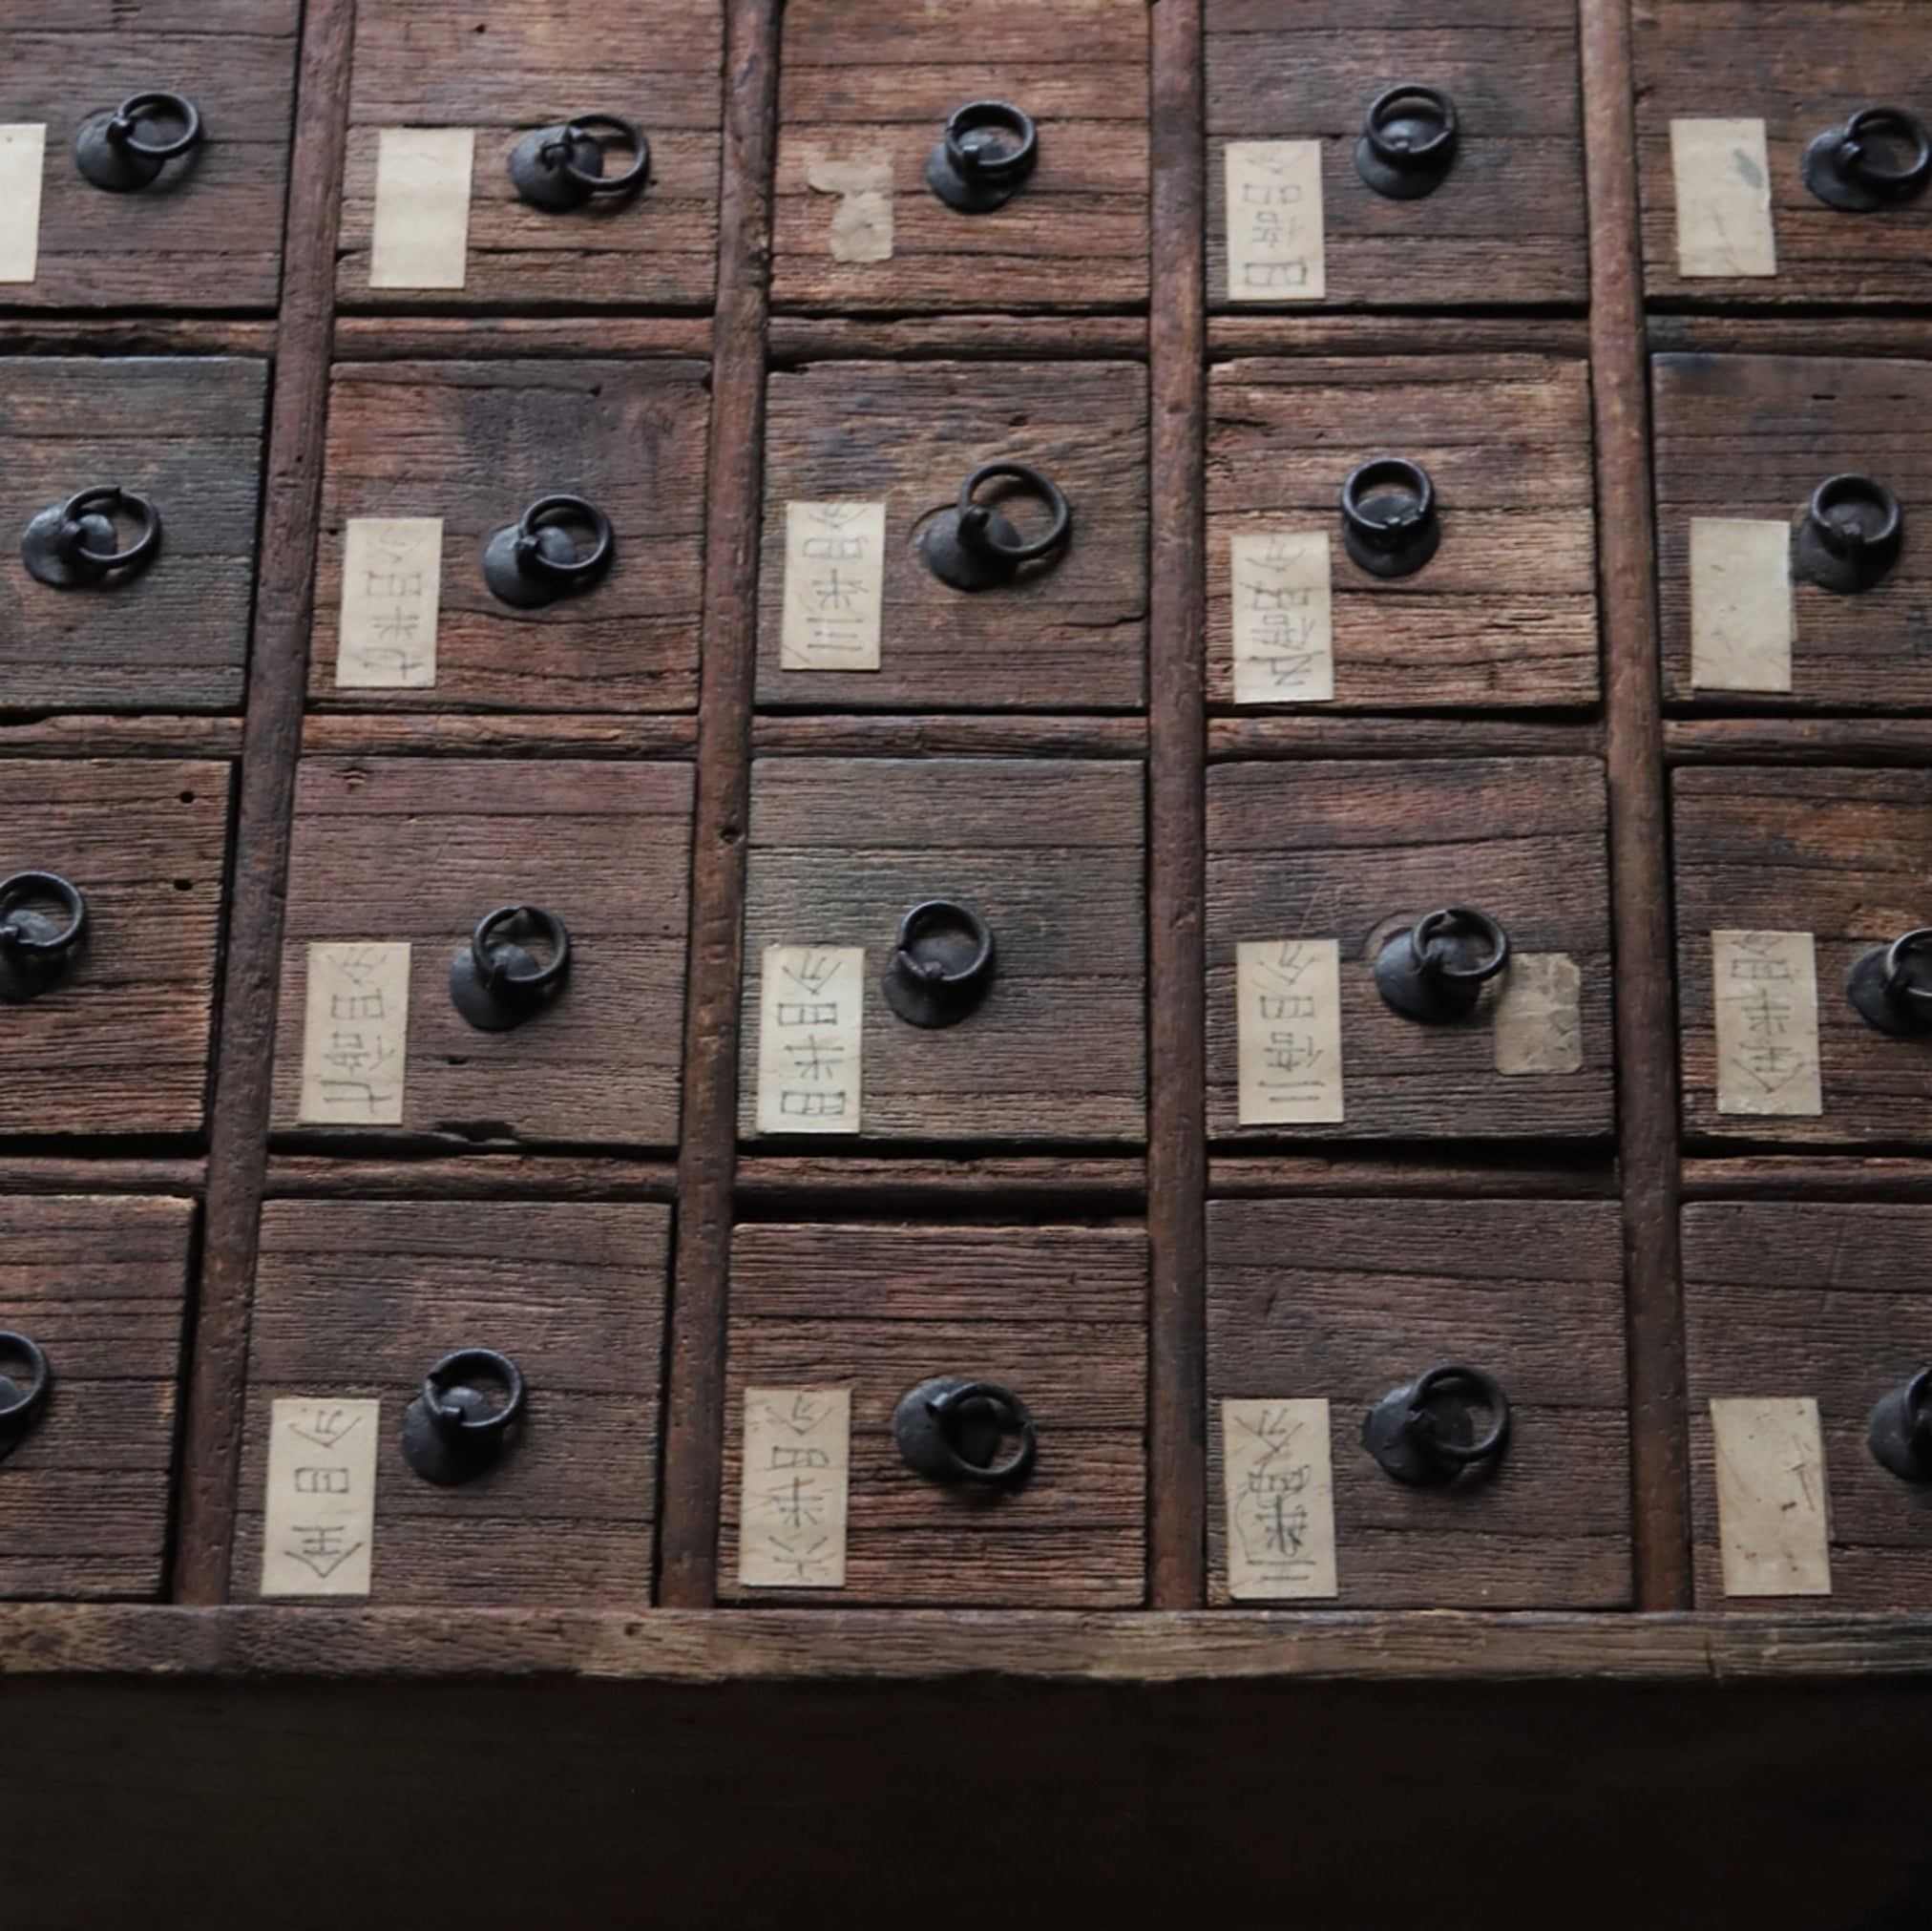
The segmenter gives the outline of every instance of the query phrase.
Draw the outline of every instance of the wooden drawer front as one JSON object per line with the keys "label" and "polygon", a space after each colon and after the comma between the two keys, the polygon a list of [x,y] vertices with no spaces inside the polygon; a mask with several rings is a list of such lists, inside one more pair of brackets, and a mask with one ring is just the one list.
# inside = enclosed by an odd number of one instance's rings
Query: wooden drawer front
{"label": "wooden drawer front", "polygon": [[[706,367],[698,363],[543,363],[356,365],[337,368],[333,382],[309,690],[316,703],[358,708],[662,711],[695,704],[702,589],[708,399]],[[587,591],[530,608],[506,604],[491,592],[482,574],[485,544],[541,498],[561,493],[586,498],[611,519],[615,547],[608,572]],[[432,639],[398,601],[392,660],[381,626],[366,629],[360,601],[346,640],[341,602],[349,520],[426,517],[442,520],[438,611]],[[368,675],[418,679],[406,688],[368,688]]]}
{"label": "wooden drawer front", "polygon": [[[1590,408],[1587,374],[1581,363],[1516,356],[1483,361],[1239,361],[1211,372],[1208,486],[1209,699],[1219,703],[1254,702],[1266,680],[1235,680],[1236,538],[1313,533],[1329,538],[1334,703],[1375,708],[1585,705],[1595,702],[1599,687]],[[1344,548],[1340,500],[1345,481],[1356,467],[1386,454],[1418,462],[1435,487],[1441,547],[1415,575],[1382,579],[1358,566]],[[1290,695],[1307,686],[1300,661],[1283,667]],[[1247,611],[1267,594],[1246,581]]]}
{"label": "wooden drawer front", "polygon": [[[758,699],[765,706],[949,708],[1125,709],[1144,703],[1148,592],[1147,411],[1145,368],[1136,365],[973,365],[832,364],[773,375],[768,385],[766,514],[760,589]],[[784,668],[782,644],[788,590],[788,504],[854,501],[885,505],[879,668],[870,671]],[[970,593],[949,587],[924,564],[918,541],[935,515],[956,505],[962,483],[982,463],[1018,461],[1058,483],[1071,506],[1071,538],[1055,556],[1023,567],[1012,581]],[[1006,482],[982,484],[978,499],[1005,509],[1029,541],[1048,528],[1047,506]]]}
{"label": "wooden drawer front", "polygon": [[[1652,297],[1709,302],[1864,304],[1932,300],[1932,198],[1861,213],[1838,212],[1812,195],[1801,175],[1802,158],[1813,140],[1867,107],[1897,107],[1932,121],[1932,43],[1917,0],[1634,0],[1632,14],[1646,283]],[[1776,273],[1745,277],[1685,277],[1681,272],[1670,123],[1686,117],[1763,121]]]}
{"label": "wooden drawer front", "polygon": [[[1592,1139],[1612,1129],[1613,1099],[1605,787],[1596,760],[1551,758],[1396,762],[1215,765],[1208,777],[1208,1018],[1209,1132],[1218,1139]],[[1342,1118],[1338,1123],[1240,1124],[1237,945],[1307,938],[1338,945]],[[1472,906],[1501,923],[1512,946],[1509,971],[1484,987],[1473,1014],[1459,1022],[1421,1024],[1390,1011],[1376,991],[1374,965],[1386,938],[1408,932],[1424,913],[1445,906]],[[1527,983],[1532,957],[1564,955],[1575,965],[1572,1070],[1502,1073],[1497,1006],[1520,972]]]}
{"label": "wooden drawer front", "polygon": [[[856,310],[968,310],[1087,309],[1145,302],[1148,290],[1148,22],[1144,0],[976,0],[969,19],[943,0],[788,0],[781,68],[773,300],[782,306]],[[927,162],[956,109],[986,99],[1012,104],[1032,116],[1039,134],[1034,173],[1003,208],[974,214],[955,212],[927,186]],[[864,203],[836,190],[850,182],[877,199]]]}
{"label": "wooden drawer front", "polygon": [[[1282,0],[1207,0],[1208,269],[1210,304],[1246,309],[1266,304],[1228,300],[1225,149],[1228,142],[1321,141],[1327,305],[1355,307],[1584,302],[1587,289],[1576,9],[1571,0],[1502,0],[1478,8],[1376,0],[1338,9],[1302,8]],[[1368,188],[1354,161],[1368,108],[1386,89],[1413,84],[1431,86],[1452,98],[1460,125],[1455,164],[1430,195],[1393,200]]]}
{"label": "wooden drawer front", "polygon": [[[828,1145],[872,1141],[1136,1141],[1145,1133],[1144,772],[1139,765],[1004,760],[760,760],[754,763],[746,926],[740,1131],[757,1133],[763,955],[766,947],[863,948],[860,1130]],[[980,1004],[956,1025],[929,1029],[905,1022],[889,1007],[880,985],[906,912],[934,898],[959,901],[977,912],[994,934],[994,976]]]}
{"label": "wooden drawer front", "polygon": [[[719,1592],[735,1602],[952,1606],[1134,1607],[1144,1599],[1146,1238],[1140,1228],[1002,1228],[751,1225],[733,1235]],[[746,1389],[849,1390],[850,1433],[845,1572],[843,1587],[748,1586],[740,1583]],[[983,1379],[1007,1387],[1028,1405],[1037,1426],[1038,1458],[1017,1489],[934,1482],[908,1467],[893,1440],[892,1415],[903,1395],[934,1376]]]}
{"label": "wooden drawer front", "polygon": [[[713,295],[720,181],[724,9],[704,0],[630,0],[616,10],[585,0],[554,0],[539,10],[455,7],[447,0],[387,0],[358,8],[338,255],[338,297],[348,305],[485,306],[541,304],[578,311],[615,304],[705,305]],[[466,129],[475,135],[462,286],[420,291],[371,285],[371,247],[380,131],[402,128]],[[600,198],[563,212],[542,211],[519,199],[508,171],[508,157],[526,134],[590,114],[619,115],[640,129],[651,146],[648,183],[640,195]],[[613,177],[630,162],[628,152],[612,151],[604,172]]]}
{"label": "wooden drawer front", "polygon": [[[77,887],[86,900],[83,943],[57,982],[25,1002],[0,1005],[0,1088],[6,1092],[5,1132],[29,1135],[194,1134],[203,1123],[227,840],[229,766],[217,763],[17,760],[0,763],[0,879],[20,871],[51,871]],[[65,923],[56,904],[35,898],[28,908]]]}
{"label": "wooden drawer front", "polygon": [[[57,9],[14,8],[0,25],[0,124],[45,126],[36,273],[32,281],[0,286],[0,305],[197,309],[272,308],[278,301],[300,0],[139,0],[133,6],[92,4]],[[201,115],[202,142],[143,189],[118,193],[95,187],[76,168],[72,143],[81,127],[130,96],[158,89],[189,97]],[[160,144],[180,131],[178,123],[139,127],[140,141]]]}
{"label": "wooden drawer front", "polygon": [[[381,1399],[369,1601],[556,1606],[648,1603],[650,1594],[669,1211],[659,1205],[419,1201],[271,1201],[264,1207],[250,1336],[248,1403],[231,1587],[240,1600],[260,1594],[271,1403],[284,1398]],[[460,1485],[439,1486],[417,1476],[399,1449],[405,1415],[435,1362],[468,1346],[505,1354],[524,1375],[523,1417],[497,1464]]]}
{"label": "wooden drawer front", "polygon": [[[242,359],[0,359],[0,709],[240,708],[247,658],[266,379],[266,365]],[[31,575],[21,556],[21,537],[35,515],[87,489],[116,486],[148,497],[161,524],[160,546],[145,568],[100,584],[53,589]],[[131,518],[119,532],[124,544],[137,533]]]}
{"label": "wooden drawer front", "polygon": [[[306,986],[311,945],[410,944],[403,1118],[376,1130],[579,1143],[670,1144],[678,1131],[692,772],[684,764],[376,759],[304,759],[298,779],[277,1044],[275,1125],[307,1132],[360,1125],[353,1105],[322,1121],[300,1119]],[[555,1003],[510,1031],[479,1031],[459,1016],[449,996],[449,968],[486,912],[516,904],[542,906],[561,918],[571,934],[571,968]]]}
{"label": "wooden drawer front", "polygon": [[[1300,1606],[1569,1608],[1624,1606],[1631,1592],[1620,1213],[1613,1203],[1298,1199],[1214,1201],[1208,1205],[1209,1599],[1229,1601],[1221,1403],[1232,1399],[1325,1399],[1331,1404],[1336,1596]],[[1385,1396],[1438,1363],[1466,1364],[1495,1377],[1509,1399],[1510,1429],[1502,1456],[1440,1486],[1408,1486],[1388,1477],[1361,1444],[1363,1417]]]}
{"label": "wooden drawer front", "polygon": [[[1687,1130],[1696,1135],[1822,1144],[1932,1143],[1926,1099],[1932,1072],[1932,1039],[1882,1033],[1862,1019],[1845,997],[1846,971],[1865,953],[1932,921],[1932,772],[1919,770],[1680,769],[1674,779],[1674,840],[1684,1111]],[[1764,997],[1739,1034],[1739,1051],[1721,1068],[1712,1009],[1713,932],[1811,935],[1815,941],[1816,1110],[1792,1112],[1804,1084],[1811,1007],[1780,968],[1763,967]],[[1753,1112],[1719,1111],[1720,1071],[1728,1093],[1758,1095]]]}
{"label": "wooden drawer front", "polygon": [[[0,1201],[0,1328],[25,1336],[44,1351],[51,1375],[50,1391],[29,1428],[0,1464],[0,1595],[14,1597],[155,1597],[163,1591],[192,1206],[180,1199],[71,1197]],[[25,1365],[9,1354],[0,1368],[19,1385]]]}
{"label": "wooden drawer front", "polygon": [[[1932,665],[1922,642],[1932,584],[1932,363],[1672,355],[1654,360],[1655,455],[1662,619],[1668,691],[1674,702],[1872,710],[1932,707]],[[1866,475],[1889,488],[1903,507],[1903,541],[1883,578],[1851,594],[1830,592],[1793,571],[1786,678],[1749,667],[1740,677],[1715,650],[1692,662],[1691,528],[1696,519],[1741,519],[1790,523],[1793,556],[1815,490],[1828,479],[1847,472]],[[1703,617],[1707,638],[1722,621],[1721,607]]]}

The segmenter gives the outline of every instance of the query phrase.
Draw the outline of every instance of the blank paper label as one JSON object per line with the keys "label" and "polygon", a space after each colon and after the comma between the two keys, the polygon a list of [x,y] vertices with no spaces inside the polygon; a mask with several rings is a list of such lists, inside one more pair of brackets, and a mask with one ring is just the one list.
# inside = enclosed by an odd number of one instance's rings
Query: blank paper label
{"label": "blank paper label", "polygon": [[880,665],[886,507],[882,502],[791,502],[787,505],[786,563],[780,668],[791,671],[877,671]]}
{"label": "blank paper label", "polygon": [[1770,175],[1765,125],[1761,119],[1673,119],[1670,124],[1679,274],[1686,278],[1770,277],[1777,271],[1771,208]]}
{"label": "blank paper label", "polygon": [[1327,533],[1306,531],[1234,535],[1229,545],[1234,697],[1237,703],[1331,701],[1334,696],[1330,542]]}
{"label": "blank paper label", "polygon": [[848,1389],[751,1389],[746,1391],[743,1493],[741,1505],[738,1582],[746,1587],[838,1588],[845,1585],[851,1397]]}
{"label": "blank paper label", "polygon": [[1822,1111],[1814,937],[1810,933],[1715,931],[1711,935],[1719,1114],[1817,1117]]}
{"label": "blank paper label", "polygon": [[465,285],[474,136],[471,129],[404,129],[379,130],[369,287],[415,290],[460,289]]}
{"label": "blank paper label", "polygon": [[865,953],[860,948],[767,946],[762,959],[756,1124],[759,1133],[858,1133],[861,1122],[861,1051]]}
{"label": "blank paper label", "polygon": [[1227,1530],[1228,1589],[1232,1600],[1334,1598],[1337,1590],[1329,1402],[1325,1399],[1272,1400],[1227,1399],[1221,1405]]}
{"label": "blank paper label", "polygon": [[312,943],[308,948],[304,1048],[298,1118],[302,1123],[343,1125],[401,1124],[403,1116],[408,1023],[410,946],[406,943]]}
{"label": "blank paper label", "polygon": [[260,1592],[263,1596],[363,1597],[369,1594],[381,1403],[374,1399],[277,1398],[272,1402]]}
{"label": "blank paper label", "polygon": [[0,284],[29,284],[36,280],[46,129],[44,124],[0,124]]}
{"label": "blank paper label", "polygon": [[1810,1397],[1714,1398],[1710,1403],[1712,1421],[1723,1591],[1728,1597],[1830,1595],[1828,1495],[1817,1402]]}
{"label": "blank paper label", "polygon": [[352,518],[346,530],[336,679],[338,688],[428,688],[435,683],[443,523],[441,518]]}
{"label": "blank paper label", "polygon": [[1575,1074],[1583,1069],[1580,1008],[1581,972],[1574,958],[1562,954],[1512,954],[1493,1017],[1494,1066],[1499,1075]]}
{"label": "blank paper label", "polygon": [[1340,1123],[1344,1118],[1339,991],[1339,945],[1334,938],[1238,943],[1236,968],[1239,1075],[1238,1119],[1241,1124]]}
{"label": "blank paper label", "polygon": [[1692,518],[1690,533],[1690,564],[1692,684],[1707,689],[1786,693],[1792,690],[1792,654],[1796,627],[1790,560],[1791,527],[1783,520]]}
{"label": "blank paper label", "polygon": [[1227,216],[1228,293],[1229,301],[1318,301],[1325,297],[1325,251],[1320,141],[1230,142],[1225,152]]}
{"label": "blank paper label", "polygon": [[830,217],[828,246],[832,259],[844,262],[866,263],[889,261],[893,253],[892,165],[889,157],[870,159],[822,161],[807,167],[807,185],[816,193],[839,198]]}

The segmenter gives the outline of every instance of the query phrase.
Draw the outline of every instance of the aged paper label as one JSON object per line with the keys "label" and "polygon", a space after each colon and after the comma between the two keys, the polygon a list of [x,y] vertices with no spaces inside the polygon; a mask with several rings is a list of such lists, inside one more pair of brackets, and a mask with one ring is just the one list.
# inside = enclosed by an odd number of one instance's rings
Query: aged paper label
{"label": "aged paper label", "polygon": [[1228,294],[1230,301],[1317,301],[1325,297],[1325,249],[1320,141],[1230,142],[1225,152],[1227,220]]}
{"label": "aged paper label", "polygon": [[1334,698],[1330,542],[1327,532],[1238,533],[1230,539],[1230,580],[1234,697],[1236,703],[1329,701]]}
{"label": "aged paper label", "polygon": [[861,1060],[864,969],[863,949],[777,945],[765,948],[762,958],[756,1127],[759,1133],[858,1133],[861,1123]]}
{"label": "aged paper label", "polygon": [[263,1596],[368,1596],[370,1584],[381,1402],[375,1399],[276,1398],[272,1404],[264,1506],[260,1593]]}
{"label": "aged paper label", "polygon": [[0,125],[0,284],[29,284],[36,280],[46,129],[44,123]]}
{"label": "aged paper label", "polygon": [[808,186],[815,192],[839,198],[830,222],[829,250],[834,260],[854,264],[889,261],[893,254],[892,164],[889,157],[859,160],[827,160],[808,165],[806,176]]}
{"label": "aged paper label", "polygon": [[1337,1589],[1329,1400],[1223,1399],[1221,1416],[1227,1529],[1228,1588],[1232,1600],[1334,1598]]}
{"label": "aged paper label", "polygon": [[738,1582],[746,1587],[838,1588],[845,1585],[851,1397],[848,1389],[747,1389],[745,1396],[744,1476],[741,1509]]}
{"label": "aged paper label", "polygon": [[1561,954],[1512,954],[1492,1018],[1494,1066],[1499,1075],[1575,1074],[1584,1068],[1580,1014],[1581,972],[1573,957]]}
{"label": "aged paper label", "polygon": [[1814,937],[1810,933],[1712,931],[1712,962],[1719,1114],[1817,1117],[1822,1111]]}
{"label": "aged paper label", "polygon": [[1829,1504],[1818,1406],[1811,1397],[1712,1398],[1723,1592],[1728,1596],[1829,1595]]}
{"label": "aged paper label", "polygon": [[428,688],[435,683],[443,521],[433,517],[349,518],[346,533],[335,682],[339,688]]}
{"label": "aged paper label", "polygon": [[471,129],[400,128],[379,130],[369,287],[416,290],[457,289],[465,286],[474,137]]}
{"label": "aged paper label", "polygon": [[1770,197],[1770,172],[1765,125],[1761,119],[1685,118],[1670,121],[1679,275],[1688,278],[1772,277],[1777,270]]}
{"label": "aged paper label", "polygon": [[1313,938],[1243,942],[1236,947],[1236,996],[1238,1003],[1238,1118],[1241,1124],[1340,1123],[1344,1118],[1339,987],[1339,943],[1334,939]]}
{"label": "aged paper label", "polygon": [[1692,684],[1698,688],[1785,693],[1792,690],[1792,655],[1796,625],[1790,560],[1791,527],[1780,519],[1692,518],[1690,529],[1690,577]]}
{"label": "aged paper label", "polygon": [[407,1043],[410,946],[406,943],[316,943],[308,946],[304,1042],[298,1119],[303,1123],[361,1125],[400,1124],[403,1117]]}
{"label": "aged paper label", "polygon": [[795,501],[787,503],[786,565],[780,658],[782,670],[877,671],[880,665],[886,514],[884,503]]}

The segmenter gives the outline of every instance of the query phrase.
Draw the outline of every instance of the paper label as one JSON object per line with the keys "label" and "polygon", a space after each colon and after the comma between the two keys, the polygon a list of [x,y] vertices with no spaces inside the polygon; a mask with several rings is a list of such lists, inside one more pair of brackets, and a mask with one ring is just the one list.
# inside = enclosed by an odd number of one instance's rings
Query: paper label
{"label": "paper label", "polygon": [[1722,1581],[1725,1596],[1744,1597],[1829,1595],[1829,1503],[1817,1401],[1809,1397],[1712,1398]]}
{"label": "paper label", "polygon": [[1690,529],[1690,577],[1692,682],[1697,688],[1790,693],[1796,623],[1790,558],[1791,527],[1781,519],[1692,518]]}
{"label": "paper label", "polygon": [[856,263],[888,262],[893,254],[892,163],[888,157],[863,160],[823,161],[807,167],[807,185],[815,192],[840,198],[830,223],[829,251],[835,261]]}
{"label": "paper label", "polygon": [[1670,133],[1679,273],[1684,278],[1769,277],[1776,273],[1775,241],[1771,209],[1769,162],[1765,124],[1762,119],[1672,119]]}
{"label": "paper label", "polygon": [[347,1125],[398,1124],[402,1123],[406,1068],[410,946],[406,943],[311,943],[308,948],[304,1045],[298,1120],[303,1123]]}
{"label": "paper label", "polygon": [[762,960],[756,1127],[759,1133],[859,1133],[862,1104],[861,1061],[864,966],[863,949],[776,945],[765,949]]}
{"label": "paper label", "polygon": [[1318,301],[1325,297],[1325,251],[1320,141],[1230,142],[1225,150],[1227,218],[1228,294],[1230,301]]}
{"label": "paper label", "polygon": [[1724,1115],[1816,1116],[1822,1113],[1814,936],[1810,933],[1715,931],[1712,933],[1712,963],[1719,1113]]}
{"label": "paper label", "polygon": [[1334,697],[1332,617],[1330,539],[1326,532],[1239,533],[1230,539],[1230,576],[1234,697],[1236,703],[1330,701]]}
{"label": "paper label", "polygon": [[882,502],[794,502],[786,504],[786,565],[781,644],[781,670],[877,671],[880,667],[886,507]]}
{"label": "paper label", "polygon": [[369,1594],[381,1403],[375,1399],[276,1398],[272,1403],[264,1507],[260,1593],[263,1596],[364,1597]]}
{"label": "paper label", "polygon": [[1329,1401],[1325,1399],[1270,1400],[1226,1399],[1220,1404],[1227,1525],[1228,1589],[1232,1600],[1334,1598],[1337,1590]]}
{"label": "paper label", "polygon": [[415,290],[460,289],[465,285],[474,139],[471,129],[401,128],[379,130],[369,287]]}
{"label": "paper label", "polygon": [[1580,1018],[1581,972],[1575,960],[1565,954],[1513,954],[1492,1016],[1494,1065],[1499,1076],[1580,1073],[1584,1064]]}
{"label": "paper label", "polygon": [[851,1397],[848,1389],[749,1389],[746,1390],[743,1488],[740,1520],[738,1582],[746,1587],[838,1588],[845,1585]]}
{"label": "paper label", "polygon": [[443,522],[439,517],[349,518],[346,531],[335,683],[344,688],[428,688],[435,683]]}
{"label": "paper label", "polygon": [[30,284],[36,280],[46,130],[44,123],[0,125],[0,284]]}
{"label": "paper label", "polygon": [[1344,1119],[1339,986],[1339,943],[1333,938],[1240,942],[1236,949],[1236,994],[1238,1004],[1238,1118],[1241,1124],[1340,1123]]}

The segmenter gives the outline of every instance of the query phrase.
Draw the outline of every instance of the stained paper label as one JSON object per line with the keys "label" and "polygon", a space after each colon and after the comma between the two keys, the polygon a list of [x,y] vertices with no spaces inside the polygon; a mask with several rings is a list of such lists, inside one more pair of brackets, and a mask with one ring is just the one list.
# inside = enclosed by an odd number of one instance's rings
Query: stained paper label
{"label": "stained paper label", "polygon": [[308,946],[303,1063],[298,1119],[303,1123],[344,1125],[401,1124],[403,1115],[408,1023],[410,946],[406,943],[313,943]]}
{"label": "stained paper label", "polygon": [[862,263],[889,261],[893,253],[892,163],[888,157],[869,159],[822,161],[807,167],[807,185],[816,193],[839,198],[830,219],[828,246],[834,261]]}
{"label": "stained paper label", "polygon": [[845,1584],[851,1398],[848,1389],[750,1389],[746,1391],[743,1489],[740,1519],[739,1583],[746,1587],[838,1588]]}
{"label": "stained paper label", "polygon": [[0,284],[29,284],[36,280],[46,132],[45,124],[0,124]]}
{"label": "stained paper label", "polygon": [[1330,701],[1334,697],[1329,535],[1324,531],[1236,534],[1229,542],[1234,697],[1236,703]]}
{"label": "stained paper label", "polygon": [[1320,141],[1232,142],[1225,150],[1227,219],[1228,295],[1231,301],[1316,301],[1325,297],[1325,249]]}
{"label": "stained paper label", "polygon": [[1790,693],[1796,624],[1790,558],[1791,530],[1783,519],[1692,518],[1690,529],[1690,576],[1692,684],[1702,689]]}
{"label": "stained paper label", "polygon": [[1493,1014],[1494,1069],[1502,1076],[1578,1073],[1584,1064],[1580,1015],[1581,972],[1575,960],[1565,954],[1513,954]]}
{"label": "stained paper label", "polygon": [[471,129],[379,129],[369,287],[415,290],[459,289],[465,286],[474,137]]}
{"label": "stained paper label", "polygon": [[1228,1594],[1234,1601],[1334,1598],[1337,1587],[1329,1403],[1326,1399],[1266,1400],[1227,1398],[1221,1405]]}
{"label": "stained paper label", "polygon": [[1719,1113],[1724,1115],[1816,1116],[1822,1113],[1814,936],[1802,932],[1713,931],[1711,938]]}
{"label": "stained paper label", "polygon": [[1683,278],[1733,278],[1773,276],[1776,271],[1775,241],[1771,209],[1770,172],[1765,124],[1761,119],[1685,118],[1670,121],[1670,137],[1676,217],[1678,269]]}
{"label": "stained paper label", "polygon": [[1339,987],[1339,944],[1334,938],[1241,942],[1236,949],[1236,996],[1238,1003],[1239,1123],[1339,1123],[1344,1118]]}
{"label": "stained paper label", "polygon": [[790,502],[787,504],[786,566],[781,643],[782,670],[877,671],[880,666],[886,511],[884,503],[844,502]]}
{"label": "stained paper label", "polygon": [[381,1402],[375,1399],[276,1398],[272,1404],[264,1508],[260,1592],[262,1596],[365,1597],[370,1586]]}
{"label": "stained paper label", "polygon": [[349,518],[346,532],[336,675],[338,688],[428,688],[435,683],[443,523],[441,518]]}
{"label": "stained paper label", "polygon": [[864,971],[863,949],[777,945],[766,948],[762,959],[756,1126],[759,1133],[858,1133],[861,1123],[861,1055]]}
{"label": "stained paper label", "polygon": [[1712,1422],[1723,1591],[1729,1597],[1830,1595],[1829,1502],[1817,1401],[1809,1397],[1713,1398],[1710,1404]]}

